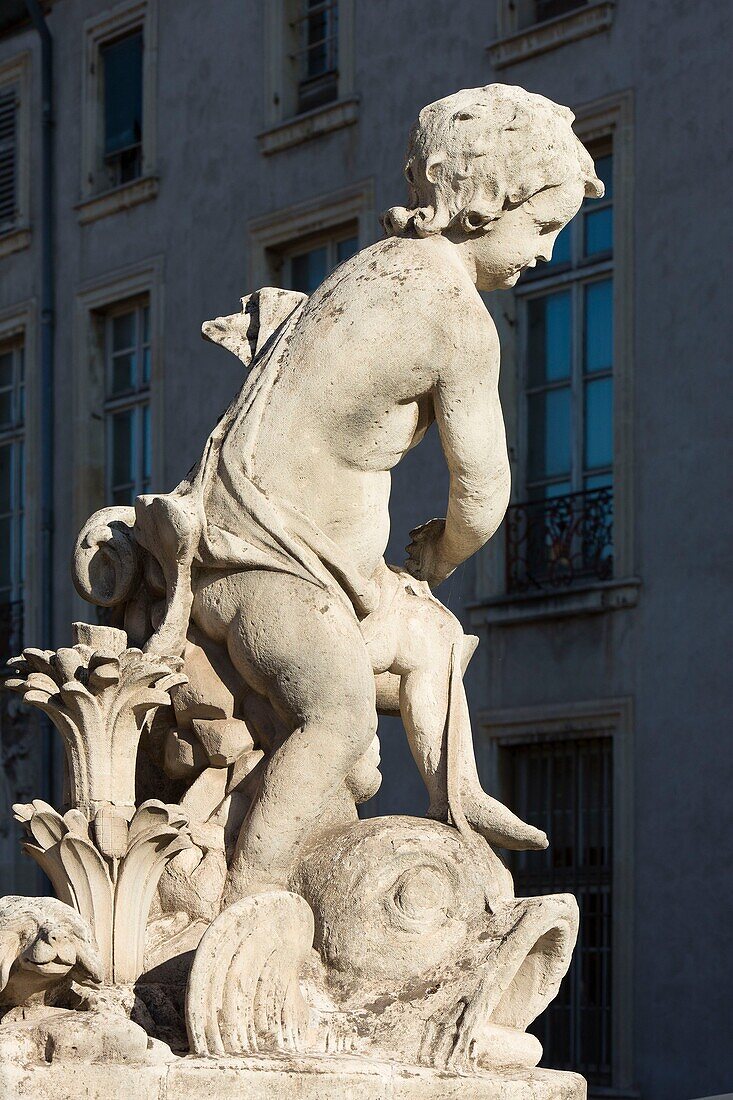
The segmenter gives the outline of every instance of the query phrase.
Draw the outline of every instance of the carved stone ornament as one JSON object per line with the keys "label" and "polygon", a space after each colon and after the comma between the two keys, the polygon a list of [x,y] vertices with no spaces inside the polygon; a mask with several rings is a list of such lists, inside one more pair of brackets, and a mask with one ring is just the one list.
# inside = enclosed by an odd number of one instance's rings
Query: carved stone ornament
{"label": "carved stone ornament", "polygon": [[[222,1097],[509,1100],[582,1100],[586,1085],[576,1074],[536,1069],[543,1049],[527,1028],[557,994],[578,934],[578,906],[569,894],[519,899],[497,848],[542,852],[549,838],[481,788],[463,677],[477,644],[432,591],[489,540],[501,522],[509,500],[510,472],[498,390],[499,342],[479,293],[512,287],[525,269],[550,258],[555,238],[588,198],[603,194],[592,160],[573,132],[571,111],[521,89],[498,84],[459,92],[424,108],[411,132],[405,169],[410,201],[383,214],[385,237],[339,266],[311,296],[266,287],[242,299],[240,312],[204,323],[204,336],[238,357],[248,372],[242,388],[209,436],[199,464],[173,492],[141,495],[130,507],[107,507],[87,520],[77,540],[71,574],[80,595],[107,610],[113,626],[75,625],[74,645],[51,652],[26,648],[5,685],[47,714],[62,736],[66,755],[64,806],[60,811],[38,799],[15,807],[25,850],[47,874],[59,899],[0,898],[0,1093],[61,1099],[79,1095],[78,1064],[89,1096]],[[450,470],[446,515],[414,529],[403,567],[386,564],[390,471],[434,423]],[[357,808],[380,787],[378,714],[399,716],[430,801],[427,817],[359,818]]]}

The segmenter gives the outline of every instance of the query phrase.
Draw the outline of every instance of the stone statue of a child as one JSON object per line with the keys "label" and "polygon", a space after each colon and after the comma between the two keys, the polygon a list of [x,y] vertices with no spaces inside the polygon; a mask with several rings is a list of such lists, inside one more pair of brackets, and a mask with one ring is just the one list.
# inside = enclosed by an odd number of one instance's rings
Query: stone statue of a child
{"label": "stone statue of a child", "polygon": [[[158,562],[165,580],[165,606],[147,646],[162,652],[180,651],[190,618],[205,636],[226,648],[239,675],[270,703],[286,732],[271,755],[257,796],[244,820],[228,876],[225,900],[285,881],[295,852],[346,777],[370,757],[379,706],[397,698],[410,745],[429,792],[431,816],[445,819],[448,810],[445,737],[451,654],[457,646],[464,668],[475,643],[430,592],[489,540],[504,517],[509,498],[510,473],[497,386],[500,354],[496,330],[478,292],[511,287],[538,259],[549,260],[556,237],[588,196],[603,194],[589,155],[571,130],[571,111],[521,89],[498,84],[457,93],[423,109],[411,133],[406,170],[411,203],[383,215],[386,237],[337,268],[307,301],[299,302],[257,354],[245,387],[210,437],[199,467],[170,495],[138,498],[134,536]],[[434,519],[413,531],[405,571],[389,568],[383,558],[389,531],[390,471],[436,421],[451,479],[446,519]],[[492,843],[509,848],[543,848],[547,839],[481,790],[470,745],[463,754],[461,805],[469,824]]]}

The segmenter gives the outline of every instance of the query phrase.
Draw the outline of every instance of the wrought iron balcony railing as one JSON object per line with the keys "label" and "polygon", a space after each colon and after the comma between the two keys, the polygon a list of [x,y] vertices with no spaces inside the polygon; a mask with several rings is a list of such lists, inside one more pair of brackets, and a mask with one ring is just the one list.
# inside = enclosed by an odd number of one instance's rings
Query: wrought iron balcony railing
{"label": "wrought iron balcony railing", "polygon": [[564,588],[579,580],[609,580],[613,572],[613,489],[601,488],[509,506],[506,522],[506,587],[508,593],[523,593]]}

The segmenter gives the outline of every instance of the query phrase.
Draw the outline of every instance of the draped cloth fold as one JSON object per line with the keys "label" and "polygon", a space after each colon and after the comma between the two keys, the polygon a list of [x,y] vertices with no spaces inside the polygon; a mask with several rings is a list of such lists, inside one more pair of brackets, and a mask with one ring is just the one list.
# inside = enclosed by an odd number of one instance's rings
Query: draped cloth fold
{"label": "draped cloth fold", "polygon": [[[135,538],[160,564],[166,586],[165,610],[160,625],[146,645],[146,651],[171,655],[183,652],[193,601],[193,576],[196,570],[242,570],[260,569],[285,573],[324,588],[350,607],[361,619],[378,604],[378,582],[361,575],[334,541],[324,534],[310,518],[286,500],[273,500],[257,485],[253,465],[253,454],[266,405],[278,383],[289,338],[301,312],[305,298],[299,295],[297,305],[278,326],[253,360],[251,372],[239,394],[209,436],[199,463],[171,493],[142,495],[135,501]],[[236,466],[224,444],[235,430],[237,441]]]}

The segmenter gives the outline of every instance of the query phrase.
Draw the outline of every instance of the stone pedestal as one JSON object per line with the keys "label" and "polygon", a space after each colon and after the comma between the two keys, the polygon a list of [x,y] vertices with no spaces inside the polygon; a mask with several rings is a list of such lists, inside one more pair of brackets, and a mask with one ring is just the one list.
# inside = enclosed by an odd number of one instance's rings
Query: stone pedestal
{"label": "stone pedestal", "polygon": [[69,1063],[25,1068],[10,1066],[0,1067],[0,1100],[120,1100],[272,1100],[586,1100],[586,1082],[576,1074],[541,1069],[494,1072],[489,1075],[450,1077],[437,1071],[351,1057],[346,1058],[257,1056],[237,1058],[181,1058],[162,1066],[131,1066]]}

